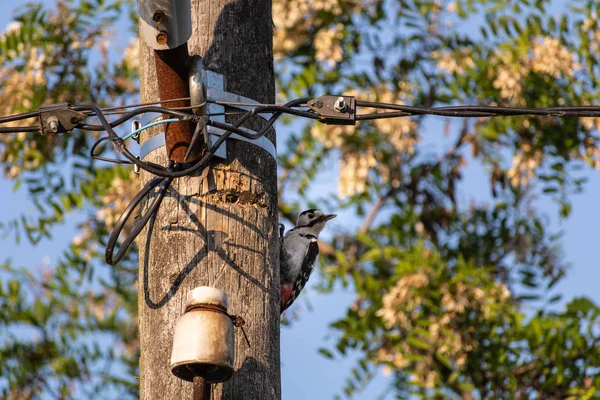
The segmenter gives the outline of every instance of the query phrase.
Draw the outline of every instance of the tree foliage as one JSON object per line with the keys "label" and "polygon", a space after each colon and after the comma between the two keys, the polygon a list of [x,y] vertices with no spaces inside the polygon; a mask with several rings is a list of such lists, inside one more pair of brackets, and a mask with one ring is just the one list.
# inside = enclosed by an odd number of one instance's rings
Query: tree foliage
{"label": "tree foliage", "polygon": [[[560,235],[549,231],[547,220],[536,210],[540,195],[555,199],[560,217],[567,219],[571,211],[570,196],[584,189],[583,168],[600,168],[599,120],[546,117],[475,118],[460,120],[418,117],[407,119],[381,120],[350,127],[308,125],[279,130],[289,138],[280,157],[280,215],[292,221],[301,204],[314,203],[360,222],[357,229],[347,228],[322,245],[321,290],[330,292],[338,283],[355,290],[355,303],[331,327],[338,339],[334,347],[319,350],[327,358],[342,358],[351,353],[360,355],[339,397],[352,397],[380,370],[393,376],[389,393],[401,399],[411,395],[426,398],[594,398],[600,396],[598,335],[599,309],[591,299],[575,298],[559,308],[554,287],[569,271],[560,251]],[[600,6],[593,0],[573,0],[557,6],[546,0],[470,0],[451,2],[423,0],[335,1],[275,0],[274,9],[276,67],[280,98],[345,92],[363,99],[430,106],[450,104],[492,104],[528,107],[593,104],[599,102]],[[7,177],[28,194],[40,213],[33,217],[19,216],[0,225],[6,240],[26,239],[34,243],[52,238],[52,228],[71,218],[81,218],[80,232],[57,262],[39,271],[16,267],[6,260],[0,275],[0,325],[3,333],[0,349],[0,389],[6,398],[36,398],[46,394],[68,399],[88,392],[136,396],[137,348],[136,300],[137,260],[134,250],[115,268],[105,268],[98,253],[121,210],[135,191],[130,170],[93,164],[86,155],[94,135],[88,131],[48,138],[24,134],[0,138],[0,159]],[[131,10],[132,1],[63,1],[50,8],[33,4],[22,7],[0,41],[1,111],[3,115],[36,108],[41,104],[66,100],[113,104],[131,101],[137,93],[137,66],[134,46],[115,58],[114,45],[105,45],[118,17]],[[464,192],[466,178],[473,169],[481,169],[487,181],[485,202]],[[315,187],[325,179],[337,181],[337,191],[316,193]]]}
{"label": "tree foliage", "polygon": [[[18,244],[24,238],[33,244],[52,239],[52,228],[79,220],[77,235],[54,263],[33,268],[13,266],[9,259],[0,265],[0,344],[0,397],[9,399],[50,398],[77,398],[87,395],[94,397],[120,393],[119,397],[137,393],[137,325],[135,319],[137,307],[135,285],[137,279],[136,256],[132,252],[128,261],[110,270],[100,263],[100,250],[119,207],[124,208],[126,200],[119,192],[130,179],[131,171],[120,168],[105,168],[96,165],[89,159],[89,147],[97,137],[92,132],[77,132],[72,135],[42,136],[35,134],[1,135],[0,140],[0,156],[6,177],[14,180],[16,189],[26,191],[36,208],[35,214],[21,215],[0,223],[0,231],[7,249],[11,240]],[[108,41],[114,34],[114,24],[132,5],[131,1],[61,1],[51,8],[31,2],[16,10],[14,22],[10,24],[0,40],[1,79],[0,104],[2,116],[35,109],[44,104],[62,102],[95,102],[102,105],[131,100],[137,94],[135,65],[122,57],[115,58]]]}

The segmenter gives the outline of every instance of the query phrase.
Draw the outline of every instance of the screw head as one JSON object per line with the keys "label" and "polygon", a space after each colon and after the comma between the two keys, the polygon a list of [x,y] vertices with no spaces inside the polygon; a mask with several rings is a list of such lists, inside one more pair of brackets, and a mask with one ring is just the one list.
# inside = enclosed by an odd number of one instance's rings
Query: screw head
{"label": "screw head", "polygon": [[74,125],[79,123],[80,121],[80,119],[79,118],[74,116],[74,117],[71,118],[71,123],[74,124]]}
{"label": "screw head", "polygon": [[153,15],[152,20],[157,24],[163,24],[166,18],[166,14],[164,10],[157,10]]}
{"label": "screw head", "polygon": [[159,32],[156,37],[156,40],[159,45],[163,45],[167,43],[168,39],[168,35],[166,31],[164,30],[163,30]]}
{"label": "screw head", "polygon": [[321,108],[323,107],[323,103],[320,101],[316,101],[313,103],[313,107],[317,108]]}

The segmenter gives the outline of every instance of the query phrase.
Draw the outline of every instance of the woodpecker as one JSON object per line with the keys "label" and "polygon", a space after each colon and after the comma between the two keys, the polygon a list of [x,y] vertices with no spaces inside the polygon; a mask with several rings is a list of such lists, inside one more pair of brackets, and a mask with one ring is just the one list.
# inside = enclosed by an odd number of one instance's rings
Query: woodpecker
{"label": "woodpecker", "polygon": [[289,307],[296,299],[306,284],[314,268],[319,251],[318,244],[318,236],[325,226],[326,222],[336,217],[336,214],[325,214],[321,211],[316,209],[310,209],[302,212],[299,216],[295,227],[288,231],[283,237],[283,225],[280,226],[281,235],[280,272],[280,281],[281,313]]}

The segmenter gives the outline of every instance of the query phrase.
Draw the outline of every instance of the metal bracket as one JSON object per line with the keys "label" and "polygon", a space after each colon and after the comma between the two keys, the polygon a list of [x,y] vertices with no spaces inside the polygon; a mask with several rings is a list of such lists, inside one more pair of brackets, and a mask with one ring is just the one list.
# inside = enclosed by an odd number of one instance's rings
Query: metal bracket
{"label": "metal bracket", "polygon": [[[233,93],[222,90],[208,87],[207,90],[207,101],[215,102],[232,103],[227,105],[227,106],[247,111],[251,111],[256,107],[247,104],[253,104],[260,105],[261,103],[249,98]],[[270,119],[272,115],[271,113],[263,113],[259,114],[256,114],[266,120]],[[212,71],[208,71],[209,73]]]}
{"label": "metal bracket", "polygon": [[[189,79],[190,91],[191,105],[195,114],[199,115],[206,114],[211,115],[210,119],[214,121],[225,123],[225,107],[221,104],[215,104],[215,102],[231,103],[226,106],[248,111],[256,108],[250,104],[261,104],[256,101],[237,94],[225,91],[225,81],[224,76],[213,71],[204,70],[201,57],[193,56]],[[265,137],[255,140],[251,140],[236,134],[232,134],[229,139],[244,141],[250,143],[263,149],[276,158],[276,149],[274,144]],[[205,142],[207,147],[212,147],[214,144],[225,131],[211,126],[204,126],[204,132]],[[227,154],[226,149],[226,141],[217,150],[214,156],[225,159]],[[265,120],[271,119],[271,114],[257,114]],[[243,129],[251,133],[256,133],[248,129]]]}
{"label": "metal bracket", "polygon": [[71,104],[65,102],[51,105],[43,106],[39,107],[39,115],[42,134],[54,134],[67,132],[72,130],[80,123],[85,120],[86,115],[80,112],[71,109]]}
{"label": "metal bracket", "polygon": [[[234,133],[228,139],[243,141],[259,147],[268,152],[275,160],[277,156],[276,146],[268,139],[264,136],[257,139],[249,139]],[[226,133],[226,131],[216,127],[212,126],[208,126],[207,129],[209,135],[217,138]],[[246,128],[239,128],[249,133],[255,134],[256,132]],[[223,144],[219,149],[225,144],[224,142]]]}
{"label": "metal bracket", "polygon": [[[205,86],[207,93],[209,88],[224,91],[224,77],[220,74],[210,71],[206,71],[206,77]],[[216,121],[225,123],[224,106],[219,105],[212,103],[208,103],[205,108],[207,114],[222,114],[220,115],[211,116],[210,118]],[[219,136],[212,133],[207,129],[204,130],[205,136],[205,142],[208,147],[212,147],[219,137]],[[226,141],[216,150],[214,156],[225,160],[227,156],[226,146]]]}
{"label": "metal bracket", "polygon": [[310,100],[307,104],[311,109],[321,116],[320,122],[327,124],[342,125],[356,125],[356,113],[355,98],[352,96],[337,96],[326,95]]}
{"label": "metal bracket", "polygon": [[142,32],[142,35],[147,44],[155,50],[164,50],[173,49],[185,44],[190,37],[192,32],[191,11],[191,0],[137,0]]}
{"label": "metal bracket", "polygon": [[166,142],[164,132],[162,132],[153,136],[144,142],[140,147],[140,152],[139,156],[141,160],[144,160],[146,156],[155,150],[166,146]]}

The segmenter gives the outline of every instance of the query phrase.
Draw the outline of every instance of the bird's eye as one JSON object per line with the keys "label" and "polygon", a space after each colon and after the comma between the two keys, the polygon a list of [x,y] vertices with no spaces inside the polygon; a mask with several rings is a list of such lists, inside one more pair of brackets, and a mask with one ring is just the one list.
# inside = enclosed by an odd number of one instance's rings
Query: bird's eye
{"label": "bird's eye", "polygon": [[314,218],[314,214],[313,213],[309,213],[308,216],[310,219]]}

